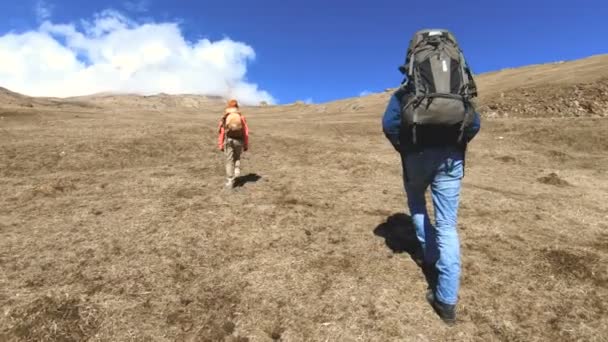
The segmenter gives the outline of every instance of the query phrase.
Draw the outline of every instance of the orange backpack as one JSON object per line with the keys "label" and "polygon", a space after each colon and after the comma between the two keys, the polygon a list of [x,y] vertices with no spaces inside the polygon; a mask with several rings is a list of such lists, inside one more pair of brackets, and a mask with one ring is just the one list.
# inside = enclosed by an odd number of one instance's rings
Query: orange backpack
{"label": "orange backpack", "polygon": [[239,139],[243,137],[243,125],[242,121],[241,114],[236,108],[227,108],[226,111],[224,121],[224,126],[227,137]]}

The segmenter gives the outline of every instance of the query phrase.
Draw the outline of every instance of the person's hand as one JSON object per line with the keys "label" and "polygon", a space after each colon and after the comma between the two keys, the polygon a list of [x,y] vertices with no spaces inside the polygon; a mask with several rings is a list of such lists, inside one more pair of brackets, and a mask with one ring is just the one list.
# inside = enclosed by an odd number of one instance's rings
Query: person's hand
{"label": "person's hand", "polygon": [[245,146],[244,149],[245,152],[247,152],[249,148],[248,146]]}

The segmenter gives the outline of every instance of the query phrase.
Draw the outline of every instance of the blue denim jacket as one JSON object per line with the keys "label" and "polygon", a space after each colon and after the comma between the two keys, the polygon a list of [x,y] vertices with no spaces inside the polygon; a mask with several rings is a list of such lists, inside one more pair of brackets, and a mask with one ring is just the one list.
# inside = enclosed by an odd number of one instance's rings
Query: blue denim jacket
{"label": "blue denim jacket", "polygon": [[[400,101],[394,94],[390,100],[383,116],[382,125],[384,134],[397,151],[400,151],[401,111]],[[465,128],[464,136],[467,142],[470,142],[480,130],[481,122],[479,113],[476,112],[472,123]]]}

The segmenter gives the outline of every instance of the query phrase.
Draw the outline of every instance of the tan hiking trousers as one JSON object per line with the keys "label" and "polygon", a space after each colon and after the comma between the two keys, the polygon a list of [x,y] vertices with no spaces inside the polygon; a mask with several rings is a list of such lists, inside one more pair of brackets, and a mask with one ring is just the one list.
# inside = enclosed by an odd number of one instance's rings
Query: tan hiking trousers
{"label": "tan hiking trousers", "polygon": [[234,139],[227,136],[225,140],[224,150],[226,161],[225,165],[228,182],[234,182],[235,178],[240,175],[240,161],[241,155],[243,151],[243,141],[238,139]]}

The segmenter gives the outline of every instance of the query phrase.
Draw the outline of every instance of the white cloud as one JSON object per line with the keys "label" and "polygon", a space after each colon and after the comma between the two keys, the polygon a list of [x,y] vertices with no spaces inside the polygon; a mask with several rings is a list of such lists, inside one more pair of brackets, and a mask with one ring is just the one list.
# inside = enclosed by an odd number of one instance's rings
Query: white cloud
{"label": "white cloud", "polygon": [[35,7],[35,11],[37,19],[40,22],[46,20],[50,18],[52,14],[52,6],[44,1],[45,0],[38,0],[36,3]]}
{"label": "white cloud", "polygon": [[366,90],[362,91],[359,95],[361,97],[367,96],[373,94],[371,91]]}
{"label": "white cloud", "polygon": [[58,24],[46,21],[36,30],[18,34],[10,33],[0,36],[0,86],[29,95],[66,97],[110,91],[149,94],[163,92],[172,94],[187,93],[237,97],[241,102],[255,104],[263,101],[274,103],[274,97],[246,79],[248,61],[255,59],[255,52],[249,45],[228,39],[213,41],[206,39],[192,42],[185,39],[177,23],[170,22],[158,23],[138,23],[115,11],[108,10],[94,16],[92,20],[85,20],[78,24]]}

